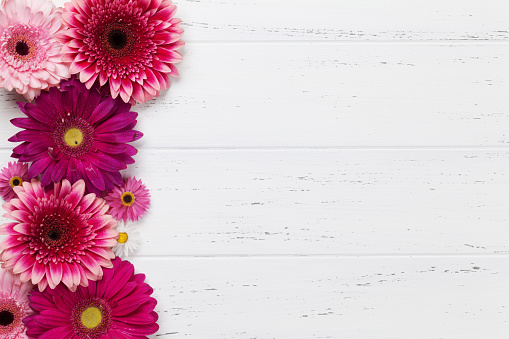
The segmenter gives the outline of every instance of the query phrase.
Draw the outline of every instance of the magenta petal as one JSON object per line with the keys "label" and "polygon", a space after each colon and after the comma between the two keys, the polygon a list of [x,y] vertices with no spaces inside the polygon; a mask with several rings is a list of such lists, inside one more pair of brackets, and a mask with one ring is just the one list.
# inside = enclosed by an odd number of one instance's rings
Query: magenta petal
{"label": "magenta petal", "polygon": [[[56,327],[44,332],[40,335],[37,337],[40,339],[52,339],[59,338],[63,339],[68,338],[73,338],[72,333],[73,335],[73,331],[72,326],[68,325],[64,327]],[[39,318],[35,321],[39,323],[37,324],[44,325],[40,323],[40,319]]]}
{"label": "magenta petal", "polygon": [[122,113],[115,116],[109,119],[100,125],[95,129],[95,133],[100,134],[104,133],[108,133],[120,130],[124,128],[137,120],[135,120],[137,113],[131,112]]}
{"label": "magenta petal", "polygon": [[56,162],[50,162],[50,163],[47,168],[43,171],[41,177],[41,181],[42,185],[47,186],[51,184],[52,183],[51,176],[53,172],[54,167],[56,166]]}
{"label": "magenta petal", "polygon": [[115,100],[111,99],[112,98],[107,98],[107,99],[99,104],[93,111],[89,118],[89,120],[91,124],[95,124],[100,121],[105,117],[110,114],[116,103]]}
{"label": "magenta petal", "polygon": [[23,152],[26,155],[33,155],[38,154],[44,151],[48,152],[48,142],[46,138],[41,138],[41,140],[29,143],[27,145]]}
{"label": "magenta petal", "polygon": [[32,142],[41,140],[41,138],[46,138],[48,135],[48,133],[44,131],[37,130],[33,130],[29,129],[30,130],[24,130],[20,132],[17,133],[16,136],[18,140],[9,140],[12,141],[28,141]]}
{"label": "magenta petal", "polygon": [[122,180],[122,175],[118,172],[104,172],[105,175],[114,185],[119,186],[122,184],[123,178]]}
{"label": "magenta petal", "polygon": [[15,126],[20,128],[29,129],[40,130],[46,132],[52,132],[52,129],[45,125],[33,119],[25,118],[13,118],[15,119],[11,119],[11,123]]}
{"label": "magenta petal", "polygon": [[154,318],[152,315],[144,313],[137,313],[133,315],[126,315],[118,317],[113,317],[114,320],[125,323],[132,324],[140,324],[144,325],[146,324],[150,324],[154,322]]}
{"label": "magenta petal", "polygon": [[94,145],[97,149],[103,152],[112,154],[116,154],[125,152],[128,148],[128,146],[133,147],[133,146],[125,144],[117,144],[107,143],[99,141],[95,141]]}
{"label": "magenta petal", "polygon": [[105,185],[103,177],[99,170],[91,163],[91,162],[87,161],[82,163],[84,164],[83,165],[85,173],[93,186],[97,188],[98,190],[103,191],[105,187]]}
{"label": "magenta petal", "polygon": [[90,153],[88,158],[95,166],[106,171],[111,172],[119,171],[120,170],[125,169],[125,164],[103,153]]}
{"label": "magenta petal", "polygon": [[19,158],[20,155],[23,154],[26,149],[26,147],[30,144],[27,142],[25,142],[17,146],[13,149],[13,152],[12,157]]}
{"label": "magenta petal", "polygon": [[50,164],[52,160],[49,156],[47,156],[35,162],[29,167],[28,176],[30,178],[32,178],[36,176],[46,169],[46,167]]}
{"label": "magenta petal", "polygon": [[52,173],[51,178],[54,182],[57,182],[61,180],[66,172],[69,162],[69,160],[64,158],[62,160],[58,161],[53,169]]}

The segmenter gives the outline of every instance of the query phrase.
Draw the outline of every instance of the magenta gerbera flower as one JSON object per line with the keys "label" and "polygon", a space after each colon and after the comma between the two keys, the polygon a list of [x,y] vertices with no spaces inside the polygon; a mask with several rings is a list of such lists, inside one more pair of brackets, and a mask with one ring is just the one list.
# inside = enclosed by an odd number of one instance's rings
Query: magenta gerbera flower
{"label": "magenta gerbera flower", "polygon": [[26,331],[26,327],[23,321],[25,317],[33,313],[29,306],[28,293],[32,290],[33,286],[30,282],[19,284],[15,282],[15,278],[11,272],[0,268],[0,338],[5,339],[27,339]]}
{"label": "magenta gerbera flower", "polygon": [[114,98],[119,95],[125,102],[142,103],[159,95],[159,91],[168,88],[170,84],[169,75],[176,76],[178,72],[174,64],[182,60],[181,56],[176,50],[185,44],[180,40],[183,30],[179,27],[181,20],[173,17],[177,7],[169,0],[75,0],[66,4],[62,18],[69,29],[59,34],[58,39],[65,44],[63,50],[67,53],[66,60],[72,63],[70,70],[72,74],[79,73],[80,79],[89,89],[98,80],[101,86],[109,82],[109,87]]}
{"label": "magenta gerbera flower", "polygon": [[54,288],[61,282],[74,291],[78,285],[88,286],[90,280],[96,280],[102,277],[104,268],[112,267],[111,259],[115,257],[110,248],[117,244],[118,233],[115,229],[117,223],[107,212],[108,207],[103,199],[97,197],[93,194],[84,195],[85,183],[82,179],[72,185],[66,180],[55,184],[52,190],[45,192],[40,182],[34,179],[30,182],[24,182],[22,186],[14,188],[18,196],[2,206],[7,212],[4,216],[15,221],[0,226],[0,234],[8,235],[0,244],[2,267],[12,270],[22,283],[29,281],[38,285],[40,291],[47,287]]}
{"label": "magenta gerbera flower", "polygon": [[10,91],[14,89],[20,94],[31,100],[43,90],[56,85],[63,79],[70,76],[68,65],[62,61],[61,43],[55,39],[55,34],[62,29],[61,18],[61,9],[57,9],[50,0],[7,0],[4,7],[0,8],[0,85]]}
{"label": "magenta gerbera flower", "polygon": [[24,142],[13,150],[12,157],[17,158],[24,162],[33,162],[28,171],[28,179],[33,178],[40,174],[43,187],[66,178],[73,183],[81,179],[85,180],[87,192],[94,192],[100,197],[103,191],[111,191],[115,185],[122,185],[122,177],[119,171],[126,168],[128,164],[134,163],[132,156],[137,153],[136,148],[126,143],[141,139],[142,133],[133,129],[137,122],[137,113],[130,111],[131,105],[107,95],[107,88],[92,87],[89,91],[76,78],[61,82],[60,90],[53,86],[48,93],[44,92],[32,103],[17,103],[27,118],[17,118],[10,121],[16,126],[25,129],[8,139],[13,142]]}
{"label": "magenta gerbera flower", "polygon": [[16,196],[16,194],[13,189],[16,186],[21,186],[23,182],[27,180],[28,164],[19,162],[9,162],[7,167],[3,168],[0,172],[0,194],[5,201],[9,201]]}
{"label": "magenta gerbera flower", "polygon": [[127,220],[136,221],[145,214],[150,203],[150,193],[140,179],[128,177],[120,187],[115,187],[112,192],[107,195],[105,199],[110,206],[110,210],[109,213],[113,215],[117,220],[123,220],[125,223]]}
{"label": "magenta gerbera flower", "polygon": [[69,339],[92,338],[104,339],[109,338],[125,339],[132,338],[144,338],[158,331],[157,320],[158,316],[154,309],[157,303],[156,299],[150,296],[154,290],[144,282],[145,278],[144,274],[134,274],[134,266],[129,262],[116,258],[113,262],[113,268],[104,270],[104,275],[102,280],[90,283],[88,287],[79,287],[76,292],[71,292],[62,285],[53,290],[47,290],[43,292],[34,291],[30,297],[30,305],[35,312],[24,320],[27,327],[27,334],[34,338],[44,339],[65,338]]}

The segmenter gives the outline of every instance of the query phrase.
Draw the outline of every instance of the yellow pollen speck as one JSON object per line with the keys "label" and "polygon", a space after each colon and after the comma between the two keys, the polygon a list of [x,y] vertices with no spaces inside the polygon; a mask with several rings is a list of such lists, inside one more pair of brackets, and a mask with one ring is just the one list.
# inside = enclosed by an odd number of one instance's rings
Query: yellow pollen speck
{"label": "yellow pollen speck", "polygon": [[23,182],[22,178],[17,176],[15,176],[11,178],[9,183],[10,187],[21,186]]}
{"label": "yellow pollen speck", "polygon": [[83,139],[83,135],[82,131],[76,128],[70,128],[65,134],[64,136],[64,140],[67,145],[71,147],[76,147],[80,145],[82,143]]}
{"label": "yellow pollen speck", "polygon": [[84,310],[81,315],[81,323],[85,328],[90,329],[94,328],[100,325],[102,321],[102,316],[101,312],[98,307],[92,306]]}
{"label": "yellow pollen speck", "polygon": [[130,206],[134,203],[135,199],[135,195],[130,192],[124,192],[121,196],[121,200],[123,205],[126,206]]}
{"label": "yellow pollen speck", "polygon": [[124,232],[119,232],[119,237],[117,241],[119,242],[117,243],[126,243],[128,239],[128,234]]}

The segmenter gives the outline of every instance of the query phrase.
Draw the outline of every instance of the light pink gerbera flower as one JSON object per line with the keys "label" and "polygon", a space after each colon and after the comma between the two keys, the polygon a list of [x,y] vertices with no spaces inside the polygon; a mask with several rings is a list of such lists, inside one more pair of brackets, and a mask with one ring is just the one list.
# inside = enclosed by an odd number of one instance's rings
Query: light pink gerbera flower
{"label": "light pink gerbera flower", "polygon": [[105,199],[110,206],[110,210],[109,213],[113,215],[117,220],[130,221],[136,221],[145,214],[150,204],[150,193],[140,179],[128,177],[120,187],[115,187],[112,192],[107,195]]}
{"label": "light pink gerbera flower", "polygon": [[84,196],[85,184],[82,179],[72,185],[65,179],[60,183],[56,183],[51,191],[45,192],[39,181],[24,182],[23,186],[14,188],[18,196],[2,206],[7,212],[4,216],[15,221],[0,226],[0,234],[8,235],[0,244],[2,267],[9,269],[23,282],[30,281],[38,286],[41,291],[49,285],[53,290],[61,281],[71,290],[76,290],[78,285],[88,286],[89,280],[95,281],[103,276],[103,268],[112,267],[111,259],[115,257],[111,249],[117,242],[118,233],[115,229],[117,223],[107,212],[108,207],[103,199],[97,197],[92,193]]}
{"label": "light pink gerbera flower", "polygon": [[0,194],[5,201],[9,201],[16,196],[13,188],[17,186],[21,186],[23,182],[27,180],[28,164],[17,161],[13,163],[9,162],[7,167],[3,168],[0,173]]}
{"label": "light pink gerbera flower", "polygon": [[69,29],[61,33],[57,38],[64,43],[64,50],[67,54],[65,60],[72,62],[70,70],[73,75],[79,73],[81,81],[90,89],[97,79],[101,86],[108,82],[113,99],[120,95],[124,102],[143,103],[159,95],[159,91],[166,89],[170,84],[169,75],[177,76],[178,72],[174,64],[181,61],[182,57],[176,50],[185,44],[180,40],[183,30],[179,27],[181,20],[173,17],[177,7],[169,0],[75,0],[66,4],[62,19]]}
{"label": "light pink gerbera flower", "polygon": [[7,339],[27,339],[25,323],[23,323],[23,319],[33,313],[29,305],[28,293],[33,289],[33,285],[28,282],[21,284],[15,283],[15,278],[11,272],[0,268],[0,338]]}
{"label": "light pink gerbera flower", "polygon": [[58,84],[60,80],[70,76],[68,65],[63,63],[61,50],[62,44],[55,39],[55,34],[62,28],[61,17],[61,9],[57,9],[51,1],[43,0],[7,0],[4,6],[0,8],[0,87],[4,87],[10,91],[14,89],[30,101],[35,98],[41,91]]}

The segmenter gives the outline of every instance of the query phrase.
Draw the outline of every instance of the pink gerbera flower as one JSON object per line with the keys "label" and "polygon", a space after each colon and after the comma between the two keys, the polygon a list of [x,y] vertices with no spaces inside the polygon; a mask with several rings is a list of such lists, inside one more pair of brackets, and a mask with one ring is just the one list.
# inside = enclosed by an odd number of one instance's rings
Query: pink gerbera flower
{"label": "pink gerbera flower", "polygon": [[53,189],[46,192],[37,180],[30,182],[24,182],[23,186],[14,188],[19,197],[2,206],[7,212],[4,216],[15,221],[0,226],[0,234],[8,235],[0,244],[2,267],[9,269],[23,282],[30,281],[34,284],[38,284],[39,290],[44,290],[48,285],[53,289],[62,281],[70,290],[75,290],[78,285],[88,286],[90,280],[100,279],[103,274],[103,267],[108,268],[112,266],[111,260],[115,256],[110,248],[117,243],[116,221],[106,212],[108,208],[104,200],[92,194],[84,195],[85,183],[82,179],[72,185],[66,180],[55,184]]}
{"label": "pink gerbera flower", "polygon": [[53,86],[48,93],[44,92],[32,103],[17,103],[27,118],[17,118],[10,121],[16,126],[25,129],[8,140],[15,142],[24,142],[13,150],[12,156],[26,162],[33,162],[28,171],[28,178],[33,178],[40,174],[42,185],[46,186],[66,178],[73,183],[80,179],[85,180],[87,192],[92,192],[99,196],[105,191],[111,191],[115,185],[123,184],[120,171],[126,168],[128,164],[134,163],[132,156],[137,153],[136,148],[126,143],[142,138],[142,133],[133,129],[137,122],[137,113],[130,111],[131,105],[110,97],[107,88],[100,89],[98,85],[89,90],[76,79],[72,78],[61,83],[60,90]]}
{"label": "pink gerbera flower", "polygon": [[105,199],[110,206],[110,210],[109,213],[113,215],[117,220],[123,220],[125,223],[127,220],[136,221],[145,214],[150,204],[150,193],[140,179],[128,177],[120,187],[115,187],[112,192],[107,195]]}
{"label": "pink gerbera flower", "polygon": [[0,338],[7,339],[27,339],[26,331],[26,327],[23,321],[25,317],[33,313],[29,306],[28,294],[34,286],[28,282],[20,284],[15,283],[15,278],[11,272],[0,268]]}
{"label": "pink gerbera flower", "polygon": [[28,164],[19,162],[9,162],[7,167],[3,168],[0,173],[0,194],[5,201],[9,201],[16,196],[16,195],[13,189],[16,186],[21,186],[23,182],[27,180]]}
{"label": "pink gerbera flower", "polygon": [[46,339],[65,338],[69,339],[92,338],[118,338],[144,338],[158,331],[157,320],[158,316],[154,309],[157,303],[156,299],[151,297],[153,290],[148,284],[144,283],[145,278],[144,274],[134,274],[134,266],[129,262],[115,258],[113,262],[113,268],[104,270],[104,275],[102,280],[90,283],[88,287],[79,287],[76,292],[69,291],[61,284],[55,289],[42,292],[34,291],[30,297],[30,305],[35,313],[24,320],[28,328],[27,334],[33,338]]}
{"label": "pink gerbera flower", "polygon": [[63,79],[70,76],[68,66],[62,60],[63,53],[61,52],[62,44],[55,39],[55,35],[62,27],[61,20],[61,9],[57,9],[50,0],[7,0],[4,7],[0,8],[0,85],[10,91],[14,89],[30,101],[43,90],[56,85]]}
{"label": "pink gerbera flower", "polygon": [[169,75],[175,76],[179,74],[174,64],[182,60],[181,56],[176,50],[185,44],[180,40],[183,30],[179,27],[181,20],[173,17],[177,7],[169,0],[75,0],[66,4],[62,19],[69,29],[61,33],[58,37],[65,45],[63,50],[67,53],[66,60],[72,63],[70,70],[72,74],[79,73],[81,81],[89,88],[98,80],[101,86],[108,82],[113,98],[120,96],[125,102],[142,103],[159,95],[159,91],[168,88],[170,84]]}

